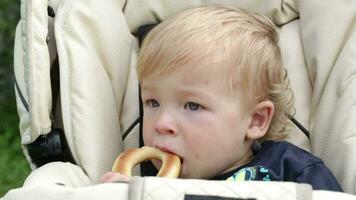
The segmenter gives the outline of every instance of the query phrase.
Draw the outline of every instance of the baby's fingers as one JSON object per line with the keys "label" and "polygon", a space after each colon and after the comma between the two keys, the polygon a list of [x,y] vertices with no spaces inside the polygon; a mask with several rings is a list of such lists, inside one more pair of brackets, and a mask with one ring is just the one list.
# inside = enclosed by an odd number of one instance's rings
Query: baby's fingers
{"label": "baby's fingers", "polygon": [[123,182],[129,182],[130,178],[128,176],[118,173],[112,172],[108,172],[104,174],[100,179],[100,183],[106,183]]}

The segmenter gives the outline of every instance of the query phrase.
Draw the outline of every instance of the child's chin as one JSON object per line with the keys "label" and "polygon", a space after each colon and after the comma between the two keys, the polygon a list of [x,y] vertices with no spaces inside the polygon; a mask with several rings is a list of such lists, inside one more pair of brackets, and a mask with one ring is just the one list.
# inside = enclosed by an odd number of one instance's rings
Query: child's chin
{"label": "child's chin", "polygon": [[182,161],[181,169],[180,173],[179,178],[187,179],[191,179],[194,178],[191,173],[190,174],[188,168],[187,170],[187,165],[183,162]]}

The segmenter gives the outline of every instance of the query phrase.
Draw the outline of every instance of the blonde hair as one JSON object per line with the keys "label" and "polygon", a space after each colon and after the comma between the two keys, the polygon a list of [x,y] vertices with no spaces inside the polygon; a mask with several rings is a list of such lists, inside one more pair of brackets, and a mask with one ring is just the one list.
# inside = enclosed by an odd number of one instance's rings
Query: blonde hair
{"label": "blonde hair", "polygon": [[[278,44],[278,36],[274,24],[268,19],[260,15],[241,9],[216,6],[189,9],[168,20],[164,21],[158,25],[146,36],[141,49],[138,65],[138,75],[140,82],[146,77],[152,77],[175,72],[188,64],[205,62],[218,63],[219,70],[226,72],[226,86],[232,91],[238,84],[244,94],[246,107],[250,108],[255,104],[264,100],[271,100],[276,108],[268,132],[262,140],[267,139],[281,140],[285,138],[284,129],[289,125],[289,120],[286,115],[294,115],[293,105],[294,101],[286,71],[283,67],[280,50]],[[210,67],[205,71],[212,71]]]}

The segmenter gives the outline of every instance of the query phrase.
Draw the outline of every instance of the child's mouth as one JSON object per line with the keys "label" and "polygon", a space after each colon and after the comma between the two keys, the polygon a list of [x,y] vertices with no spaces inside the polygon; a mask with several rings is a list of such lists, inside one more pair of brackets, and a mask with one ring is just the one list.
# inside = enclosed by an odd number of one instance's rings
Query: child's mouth
{"label": "child's mouth", "polygon": [[174,154],[177,155],[175,153],[168,148],[164,147],[157,146],[155,147],[162,151],[168,153]]}
{"label": "child's mouth", "polygon": [[178,157],[180,158],[181,165],[182,165],[184,161],[182,157]]}
{"label": "child's mouth", "polygon": [[[154,147],[164,152],[168,153],[173,154],[179,157],[181,166],[180,165],[181,170],[180,174],[182,172],[183,166],[185,162],[184,163],[184,158],[181,156],[177,154],[169,148],[162,146],[156,146]],[[152,161],[157,169],[160,169],[162,164],[161,161],[155,159],[153,160]]]}

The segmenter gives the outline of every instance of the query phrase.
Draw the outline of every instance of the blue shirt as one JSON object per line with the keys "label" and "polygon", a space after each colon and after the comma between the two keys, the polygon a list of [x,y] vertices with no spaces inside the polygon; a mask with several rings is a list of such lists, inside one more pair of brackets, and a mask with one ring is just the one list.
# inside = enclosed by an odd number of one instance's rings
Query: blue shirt
{"label": "blue shirt", "polygon": [[251,180],[276,181],[287,181],[310,184],[314,190],[323,190],[342,191],[341,187],[331,172],[325,165],[321,159],[302,149],[290,143],[286,142],[265,141],[261,144],[261,148],[254,152],[254,157],[251,162],[231,171],[213,178],[213,180],[228,180],[232,181]]}

